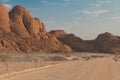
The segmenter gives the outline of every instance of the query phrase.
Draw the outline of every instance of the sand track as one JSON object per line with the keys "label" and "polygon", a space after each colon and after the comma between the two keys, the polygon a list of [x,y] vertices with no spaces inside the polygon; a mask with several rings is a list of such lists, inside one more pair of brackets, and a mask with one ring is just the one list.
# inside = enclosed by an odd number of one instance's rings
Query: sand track
{"label": "sand track", "polygon": [[37,71],[26,74],[23,74],[12,77],[8,79],[4,79],[7,80],[120,80],[120,62],[115,62],[111,57],[107,58],[108,57],[104,58],[100,58],[87,61],[73,61],[65,63],[66,64],[56,65],[56,66],[45,69],[41,69]]}

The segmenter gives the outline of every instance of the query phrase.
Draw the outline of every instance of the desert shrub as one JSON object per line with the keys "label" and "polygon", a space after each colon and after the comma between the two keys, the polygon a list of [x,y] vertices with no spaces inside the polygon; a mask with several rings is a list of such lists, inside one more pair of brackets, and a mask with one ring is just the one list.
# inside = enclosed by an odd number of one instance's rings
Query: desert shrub
{"label": "desert shrub", "polygon": [[9,54],[5,53],[1,54],[0,53],[0,58],[1,62],[6,62],[10,60],[11,58]]}
{"label": "desert shrub", "polygon": [[105,56],[99,55],[91,55],[91,58],[101,58]]}
{"label": "desert shrub", "polygon": [[71,57],[71,54],[67,53],[69,54],[65,54],[65,57]]}
{"label": "desert shrub", "polygon": [[79,60],[81,59],[78,58],[72,58],[72,61]]}
{"label": "desert shrub", "polygon": [[85,60],[90,60],[92,58],[88,56],[84,56],[84,57],[81,58]]}
{"label": "desert shrub", "polygon": [[67,61],[67,59],[65,57],[61,56],[52,56],[51,58],[50,56],[48,60],[53,61]]}

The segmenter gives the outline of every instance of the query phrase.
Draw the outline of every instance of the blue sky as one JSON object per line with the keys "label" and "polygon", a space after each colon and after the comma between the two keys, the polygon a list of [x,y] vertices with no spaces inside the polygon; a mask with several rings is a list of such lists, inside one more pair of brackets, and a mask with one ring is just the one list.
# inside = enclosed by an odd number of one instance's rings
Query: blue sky
{"label": "blue sky", "polygon": [[47,31],[55,29],[63,29],[67,32],[69,33],[73,33],[83,39],[95,39],[99,33],[110,32],[116,35],[119,35],[120,37],[120,0],[0,0],[0,2],[4,3],[8,8],[10,10],[13,6],[18,5],[22,5],[28,9],[34,17],[38,17],[39,18],[45,23],[47,30]]}

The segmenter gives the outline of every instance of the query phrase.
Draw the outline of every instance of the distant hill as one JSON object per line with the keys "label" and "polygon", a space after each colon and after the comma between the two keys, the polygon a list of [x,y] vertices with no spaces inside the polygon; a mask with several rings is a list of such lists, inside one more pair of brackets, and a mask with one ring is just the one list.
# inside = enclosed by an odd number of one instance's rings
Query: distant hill
{"label": "distant hill", "polygon": [[82,39],[78,37],[73,34],[68,34],[63,30],[55,30],[48,32],[52,35],[56,36],[56,38],[64,44],[65,44],[71,47],[72,50],[78,52],[88,52],[103,53],[120,53],[120,38],[119,36],[115,36],[112,34],[108,32],[104,33],[103,33],[99,35],[98,36],[95,40],[82,40]]}

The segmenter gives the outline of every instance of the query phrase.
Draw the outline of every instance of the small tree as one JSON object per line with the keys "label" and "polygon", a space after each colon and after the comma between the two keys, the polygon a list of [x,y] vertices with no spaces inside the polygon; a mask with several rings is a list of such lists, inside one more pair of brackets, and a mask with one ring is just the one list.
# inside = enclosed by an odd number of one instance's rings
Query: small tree
{"label": "small tree", "polygon": [[5,66],[5,72],[9,71],[8,70],[8,66],[9,64],[8,63],[11,58],[9,54],[5,53],[1,53],[3,54],[0,54],[0,58],[1,62],[3,62]]}

